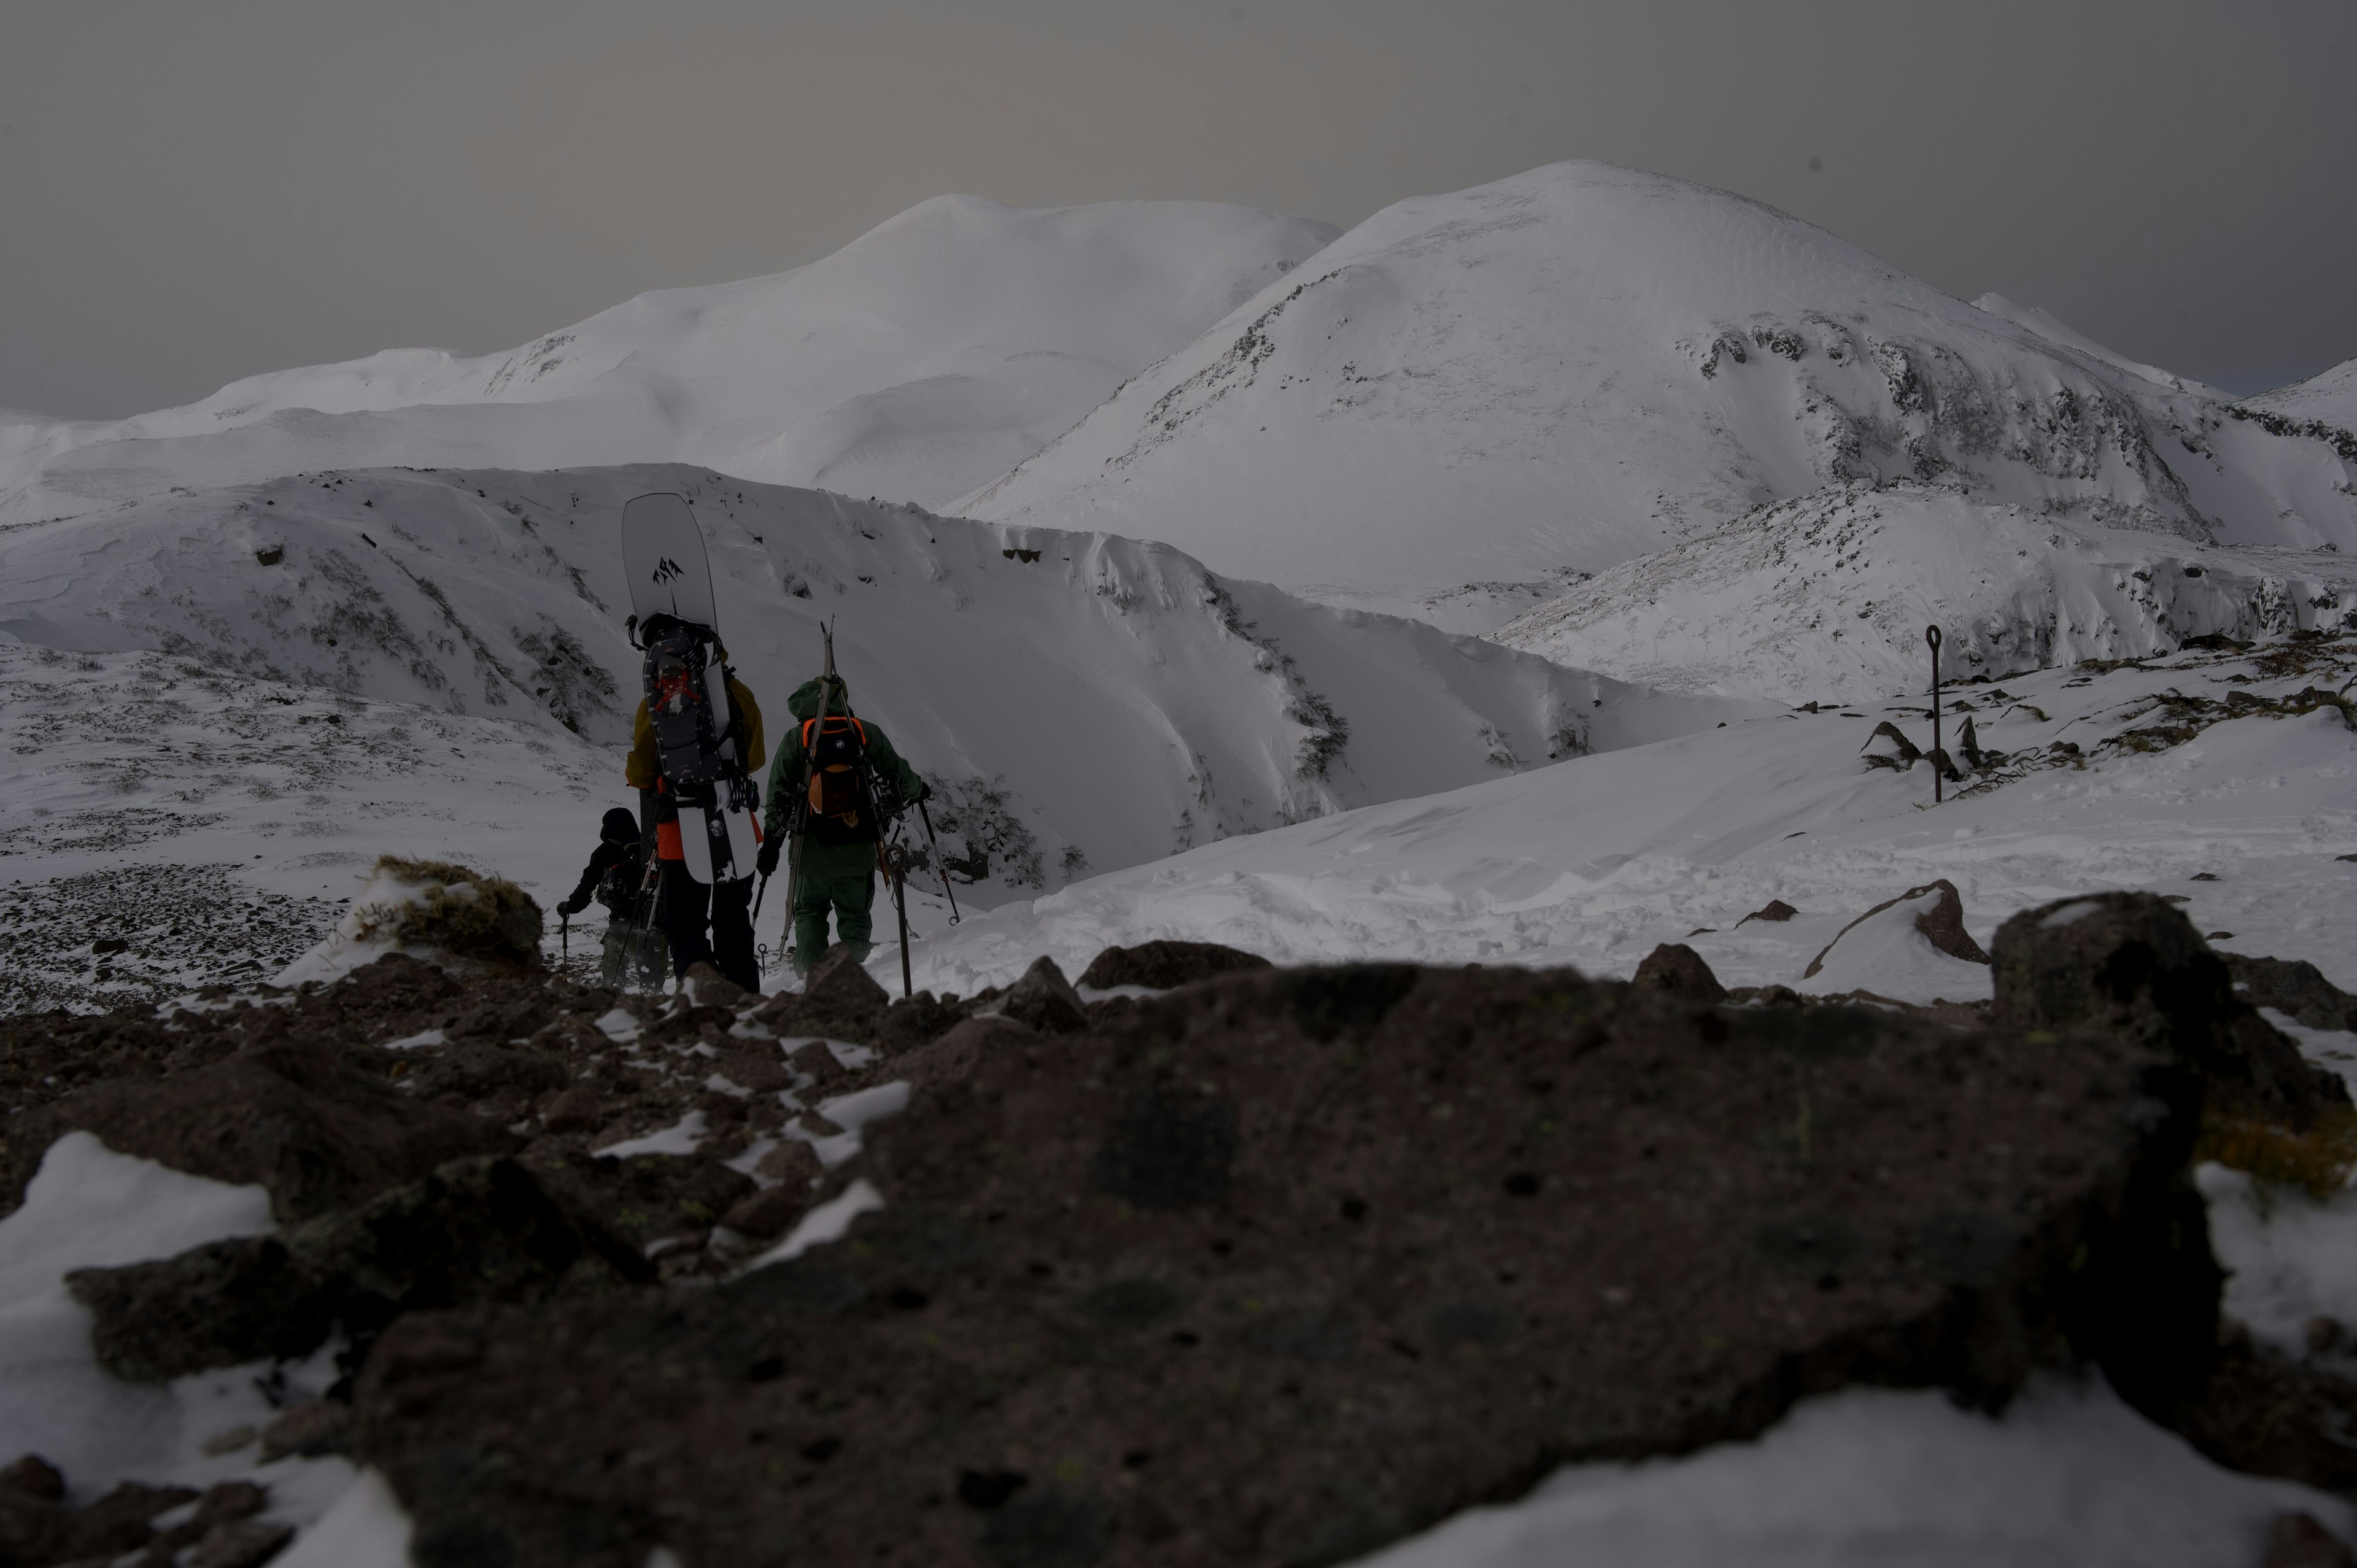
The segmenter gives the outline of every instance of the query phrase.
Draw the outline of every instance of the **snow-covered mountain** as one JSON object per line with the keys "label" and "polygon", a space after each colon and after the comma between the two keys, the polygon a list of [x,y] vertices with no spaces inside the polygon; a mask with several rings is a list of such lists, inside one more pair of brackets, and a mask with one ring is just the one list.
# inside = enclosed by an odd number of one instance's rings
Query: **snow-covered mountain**
{"label": "snow-covered mountain", "polygon": [[2209,389],[2108,353],[2047,315],[1990,296],[1977,307],[1950,297],[1817,228],[1728,193],[1601,164],[1572,163],[1385,209],[1140,377],[1046,450],[952,509],[999,521],[1101,528],[1171,541],[1213,566],[1348,602],[1393,606],[1477,630],[1526,605],[1564,572],[1598,571],[1710,533],[1760,506],[1857,485],[1935,484],[1986,506],[2240,546],[2357,551],[2357,449],[2255,417]]}
{"label": "snow-covered mountain", "polygon": [[1335,231],[1312,221],[1211,202],[1121,202],[1052,210],[1018,210],[974,197],[942,197],[903,212],[827,258],[789,273],[727,285],[653,292],[509,351],[472,359],[421,348],[244,379],[194,404],[117,422],[65,422],[0,411],[0,522],[65,515],[180,486],[239,485],[298,471],[393,465],[529,468],[655,461],[698,463],[744,478],[934,505],[996,477],[1061,433],[1120,384],[1322,247]]}
{"label": "snow-covered mountain", "polygon": [[[623,499],[657,489],[688,494],[710,541],[724,639],[777,735],[790,690],[818,670],[821,618],[832,620],[855,705],[941,785],[950,852],[987,875],[972,896],[983,904],[1232,835],[1706,726],[1757,705],[1663,697],[1413,622],[1315,606],[1261,585],[1222,580],[1172,548],[1107,536],[986,524],[665,466],[523,474],[454,470],[306,474],[248,487],[167,495],[94,517],[20,527],[0,537],[0,629],[48,658],[89,657],[95,745],[113,736],[127,751],[31,757],[12,792],[26,852],[99,843],[125,811],[154,814],[166,839],[209,811],[139,736],[193,719],[194,709],[127,721],[108,682],[141,682],[122,659],[157,653],[187,666],[192,693],[208,679],[264,682],[303,714],[364,699],[338,723],[368,727],[414,777],[406,790],[453,823],[509,821],[490,839],[457,826],[441,854],[500,864],[554,898],[590,840],[589,805],[546,821],[511,768],[484,774],[494,729],[570,780],[602,755],[608,803],[628,803],[619,757],[640,686],[640,657],[624,639],[618,517]],[[374,857],[377,837],[415,835],[285,772],[281,757],[251,780],[264,826],[291,832],[297,868]],[[203,800],[240,796],[236,768],[199,745]],[[37,684],[12,722],[47,730],[58,698]],[[64,867],[78,875],[118,864],[103,854]],[[308,870],[284,891],[323,891]],[[352,788],[382,788],[371,763]],[[133,859],[172,854],[150,842]]]}
{"label": "snow-covered mountain", "polygon": [[2346,430],[2357,430],[2357,358],[2342,362],[2309,379],[2247,399],[2250,406],[2304,422],[2317,421]]}

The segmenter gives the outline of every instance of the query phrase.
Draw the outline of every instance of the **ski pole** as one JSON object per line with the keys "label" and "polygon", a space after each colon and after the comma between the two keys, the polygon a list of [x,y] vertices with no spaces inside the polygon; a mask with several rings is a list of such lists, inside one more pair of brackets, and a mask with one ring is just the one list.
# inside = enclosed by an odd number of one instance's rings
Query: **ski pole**
{"label": "ski pole", "polygon": [[920,798],[917,804],[926,829],[937,874],[940,877],[952,911],[950,924],[955,925],[961,922],[952,889],[947,875],[946,865],[940,854],[937,839],[924,802]]}
{"label": "ski pole", "polygon": [[906,904],[906,872],[908,856],[905,848],[895,843],[883,857],[888,882],[893,892],[898,919],[905,1001],[913,995],[909,929]]}
{"label": "ski pole", "polygon": [[560,909],[561,962],[569,962],[569,911]]}

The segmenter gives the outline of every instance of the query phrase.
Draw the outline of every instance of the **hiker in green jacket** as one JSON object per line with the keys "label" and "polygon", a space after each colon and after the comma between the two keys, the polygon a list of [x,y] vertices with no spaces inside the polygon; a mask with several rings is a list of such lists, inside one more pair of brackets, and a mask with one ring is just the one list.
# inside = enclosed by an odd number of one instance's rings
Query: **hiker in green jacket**
{"label": "hiker in green jacket", "polygon": [[[828,945],[828,915],[832,909],[840,940],[863,962],[871,950],[871,913],[882,833],[867,790],[870,783],[888,809],[926,799],[929,788],[897,753],[878,725],[850,714],[845,682],[808,680],[789,697],[788,708],[799,724],[785,732],[775,752],[767,786],[763,843],[756,865],[764,876],[773,873],[788,832],[799,834],[792,907],[795,971],[805,976]],[[823,697],[826,716],[823,735],[818,722]]]}

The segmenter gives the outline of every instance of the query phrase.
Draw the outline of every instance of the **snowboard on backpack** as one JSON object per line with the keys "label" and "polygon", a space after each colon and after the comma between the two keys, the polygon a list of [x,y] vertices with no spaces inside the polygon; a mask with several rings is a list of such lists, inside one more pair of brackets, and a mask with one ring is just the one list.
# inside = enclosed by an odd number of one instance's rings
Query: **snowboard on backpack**
{"label": "snowboard on backpack", "polygon": [[661,768],[675,809],[684,869],[701,885],[751,876],[760,838],[755,822],[759,794],[747,771],[744,737],[737,733],[719,644],[710,571],[701,531],[683,497],[661,493],[634,498],[622,510],[622,549],[632,608],[631,638],[644,650],[643,690]]}

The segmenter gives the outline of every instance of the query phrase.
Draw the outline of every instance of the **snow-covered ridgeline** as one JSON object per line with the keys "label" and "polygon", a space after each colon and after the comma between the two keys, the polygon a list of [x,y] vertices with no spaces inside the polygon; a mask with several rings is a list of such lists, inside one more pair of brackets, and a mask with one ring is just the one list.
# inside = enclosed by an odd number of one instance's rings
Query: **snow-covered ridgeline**
{"label": "snow-covered ridgeline", "polygon": [[1075,422],[1119,384],[1324,245],[1336,231],[1321,223],[1212,202],[1123,202],[1027,211],[971,197],[940,197],[910,209],[823,260],[789,273],[728,284],[650,293],[512,349],[475,358],[420,348],[247,378],[192,404],[115,422],[70,422],[0,411],[0,523],[72,514],[180,486],[239,485],[302,470],[398,465],[536,468],[632,461],[703,463],[741,477],[936,505],[1001,473]]}
{"label": "snow-covered ridgeline", "polygon": [[[613,757],[612,800],[623,801],[619,756],[640,685],[640,657],[624,639],[616,517],[629,495],[678,488],[692,498],[709,540],[730,657],[780,730],[787,693],[817,670],[820,620],[833,620],[856,704],[945,789],[935,818],[991,865],[983,903],[1226,836],[1704,726],[1760,705],[1658,695],[1426,626],[1308,604],[1259,585],[1225,582],[1171,548],[1106,536],[983,524],[663,466],[535,474],[385,471],[299,475],[253,487],[164,496],[99,516],[19,528],[0,540],[0,628],[34,646],[80,654],[158,650],[206,671],[510,725],[573,753],[574,733]],[[461,757],[421,747],[419,789],[461,797],[483,788]]]}
{"label": "snow-covered ridgeline", "polygon": [[1737,693],[1787,701],[1853,702],[1929,685],[1925,627],[1943,628],[1944,676],[2002,675],[2077,661],[2170,653],[2190,638],[2218,633],[2244,640],[2302,629],[2357,627],[2357,554],[2259,545],[2207,546],[2180,535],[2108,528],[2016,506],[1984,505],[1958,490],[1905,484],[1830,489],[1764,508],[1712,534],[1604,571],[1492,632],[1495,640],[1570,664],[1678,691]]}
{"label": "snow-covered ridgeline", "polygon": [[1425,595],[1459,584],[1605,567],[1710,532],[1761,504],[1853,484],[1943,480],[1983,502],[2233,544],[2357,550],[2357,470],[2333,441],[2244,416],[2218,392],[2111,355],[2045,315],[1991,298],[1982,309],[1950,297],[1815,227],[1725,192],[1607,166],[1577,162],[1384,209],[1134,381],[1049,448],[953,509],[1000,520],[1099,526],[1173,542],[1221,570],[1338,591]]}

